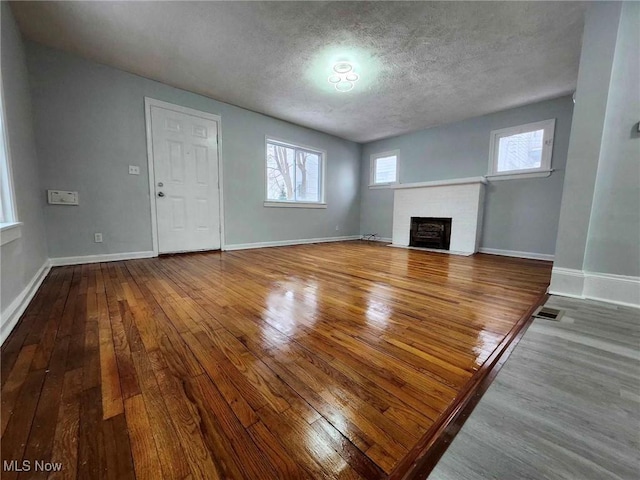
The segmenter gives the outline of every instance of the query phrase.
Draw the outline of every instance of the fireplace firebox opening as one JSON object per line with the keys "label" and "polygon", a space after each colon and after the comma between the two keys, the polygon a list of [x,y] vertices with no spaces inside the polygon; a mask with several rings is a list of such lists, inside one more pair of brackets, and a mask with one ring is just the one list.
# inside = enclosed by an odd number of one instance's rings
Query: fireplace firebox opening
{"label": "fireplace firebox opening", "polygon": [[452,218],[416,217],[411,217],[410,234],[410,241],[409,245],[415,247],[429,248],[446,250],[450,250],[450,242]]}

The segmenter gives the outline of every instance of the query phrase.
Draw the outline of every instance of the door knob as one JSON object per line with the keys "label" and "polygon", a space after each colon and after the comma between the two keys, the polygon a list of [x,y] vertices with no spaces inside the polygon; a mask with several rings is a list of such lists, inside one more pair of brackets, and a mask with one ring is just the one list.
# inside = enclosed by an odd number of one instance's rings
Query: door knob
{"label": "door knob", "polygon": [[158,197],[164,197],[165,195],[163,192],[159,192],[158,195]]}

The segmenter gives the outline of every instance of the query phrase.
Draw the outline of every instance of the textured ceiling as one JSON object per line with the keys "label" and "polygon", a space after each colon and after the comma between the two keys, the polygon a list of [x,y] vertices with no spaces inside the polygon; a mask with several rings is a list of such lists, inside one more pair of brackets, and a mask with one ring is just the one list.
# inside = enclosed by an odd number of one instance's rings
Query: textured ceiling
{"label": "textured ceiling", "polygon": [[[25,38],[137,74],[239,106],[362,143],[571,93],[576,85],[585,4],[571,2],[13,2],[12,8]],[[352,91],[339,94],[327,81],[332,63],[338,60],[351,60],[361,78]]]}

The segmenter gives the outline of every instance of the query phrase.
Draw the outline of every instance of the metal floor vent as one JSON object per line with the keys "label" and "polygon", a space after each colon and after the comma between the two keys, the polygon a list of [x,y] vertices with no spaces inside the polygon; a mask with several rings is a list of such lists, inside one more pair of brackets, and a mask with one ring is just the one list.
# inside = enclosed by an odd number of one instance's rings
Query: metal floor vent
{"label": "metal floor vent", "polygon": [[533,317],[548,320],[556,321],[560,321],[565,312],[562,310],[551,308],[545,306],[541,306],[534,312]]}

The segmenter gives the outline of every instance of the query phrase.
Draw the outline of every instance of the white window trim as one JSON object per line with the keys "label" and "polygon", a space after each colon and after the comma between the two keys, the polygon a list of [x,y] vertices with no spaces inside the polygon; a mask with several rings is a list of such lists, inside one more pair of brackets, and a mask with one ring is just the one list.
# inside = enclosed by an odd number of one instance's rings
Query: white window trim
{"label": "white window trim", "polygon": [[[400,168],[400,149],[371,154],[370,159],[370,176],[369,187],[370,189],[383,188],[390,188],[395,185],[399,184]],[[387,182],[375,183],[375,171],[376,161],[380,158],[388,157],[391,156],[396,156],[396,182]]]}
{"label": "white window trim", "polygon": [[23,224],[22,222],[6,222],[0,224],[0,246],[4,245],[17,239],[21,237],[21,228]]}
{"label": "white window trim", "polygon": [[320,209],[327,208],[327,203],[309,202],[281,201],[270,201],[264,201],[264,207],[274,207],[297,208],[311,208]]}
{"label": "white window trim", "polygon": [[[549,119],[547,120],[491,131],[490,140],[489,161],[487,178],[493,181],[497,180],[520,179],[524,178],[545,177],[549,176],[552,172],[551,165],[553,146],[555,127],[555,119]],[[515,170],[504,172],[497,172],[498,153],[498,147],[500,138],[540,129],[544,130],[541,163],[539,168],[531,169]]]}
{"label": "white window trim", "polygon": [[[326,174],[327,154],[326,150],[298,143],[293,142],[269,135],[265,135],[264,154],[264,186],[265,190],[264,195],[264,207],[302,208],[319,208],[317,209],[328,208],[325,197],[326,179]],[[279,200],[268,199],[268,179],[267,158],[268,142],[276,143],[284,146],[306,150],[317,153],[321,156],[321,167],[320,200],[316,202],[291,201],[287,200],[283,201]]]}
{"label": "white window trim", "polygon": [[22,223],[18,221],[15,193],[13,182],[13,176],[9,135],[8,128],[6,111],[3,79],[0,71],[0,115],[2,115],[1,133],[5,159],[4,165],[0,165],[2,171],[0,176],[2,184],[2,197],[0,200],[2,203],[2,209],[5,216],[4,222],[0,223],[0,245],[4,245],[21,237],[21,229]]}
{"label": "white window trim", "polygon": [[554,169],[548,169],[550,170],[529,171],[522,173],[511,172],[507,173],[490,175],[486,175],[485,178],[492,182],[504,180],[520,179],[529,178],[541,178],[550,176]]}

